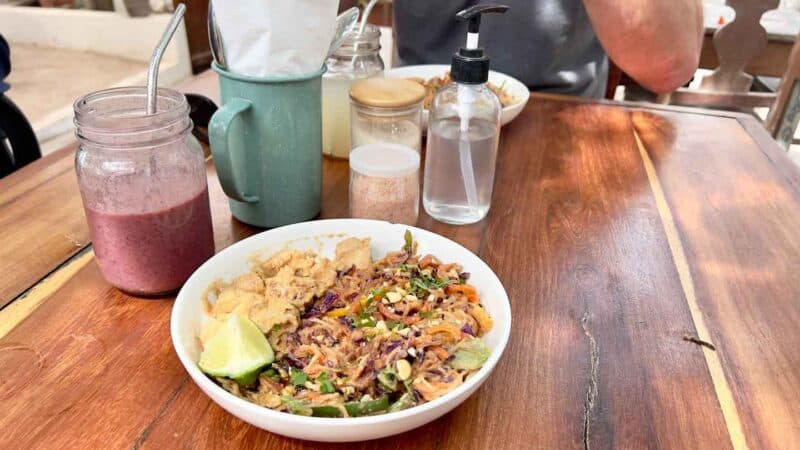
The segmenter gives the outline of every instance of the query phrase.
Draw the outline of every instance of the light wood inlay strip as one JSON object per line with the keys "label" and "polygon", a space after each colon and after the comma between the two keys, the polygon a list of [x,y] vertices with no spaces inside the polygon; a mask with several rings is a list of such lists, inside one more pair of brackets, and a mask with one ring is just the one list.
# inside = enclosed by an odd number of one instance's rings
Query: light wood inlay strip
{"label": "light wood inlay strip", "polygon": [[[638,133],[634,130],[634,135],[643,163],[667,239],[690,312],[699,339],[713,345],[713,341],[703,318],[703,314],[697,302],[694,285],[689,266],[681,240],[654,165]],[[705,346],[701,346],[726,424],[733,448],[737,450],[748,450],[739,414],[733,398],[732,391],[725,376],[720,359],[716,352]]]}
{"label": "light wood inlay strip", "polygon": [[92,249],[88,249],[72,259],[35,285],[25,294],[11,303],[0,311],[0,338],[2,338],[32,313],[36,310],[41,303],[65,284],[79,271],[95,257]]}

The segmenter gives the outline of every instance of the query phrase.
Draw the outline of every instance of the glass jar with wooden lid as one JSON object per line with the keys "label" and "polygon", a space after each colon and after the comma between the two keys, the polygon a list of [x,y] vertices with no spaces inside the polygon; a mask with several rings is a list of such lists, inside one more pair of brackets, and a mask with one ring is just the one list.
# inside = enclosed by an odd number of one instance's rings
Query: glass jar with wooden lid
{"label": "glass jar with wooden lid", "polygon": [[418,83],[405,79],[373,78],[359,81],[353,84],[350,91],[351,105],[351,144],[353,148],[368,144],[391,143],[403,145],[419,152],[421,147],[421,130],[422,104],[425,94],[424,88]]}

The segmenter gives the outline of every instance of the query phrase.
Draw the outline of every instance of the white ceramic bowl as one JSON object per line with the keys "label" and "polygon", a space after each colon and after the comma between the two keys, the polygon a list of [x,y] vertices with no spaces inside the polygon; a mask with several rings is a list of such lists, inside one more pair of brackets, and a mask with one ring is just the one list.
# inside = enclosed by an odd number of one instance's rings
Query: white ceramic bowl
{"label": "white ceramic bowl", "polygon": [[[457,243],[431,232],[407,226],[378,221],[343,219],[308,222],[273,229],[241,241],[222,251],[204,264],[190,277],[177,296],[171,315],[171,335],[176,353],[194,382],[216,403],[235,416],[257,427],[289,437],[317,441],[340,442],[368,440],[404,432],[432,421],[456,407],[474,392],[489,376],[502,354],[510,335],[511,313],[508,297],[500,281],[490,268],[475,255]],[[402,248],[404,231],[409,228],[418,244],[420,253],[432,253],[445,262],[459,262],[470,275],[470,283],[477,287],[483,303],[494,320],[495,326],[483,339],[493,351],[485,365],[465,383],[438,399],[407,410],[383,415],[355,418],[327,418],[307,417],[271,410],[235,397],[216,384],[199,370],[196,364],[199,358],[200,349],[197,337],[201,325],[206,319],[201,300],[204,291],[213,281],[221,278],[229,280],[249,270],[248,260],[254,255],[270,255],[284,248],[310,249],[332,258],[336,243],[344,236],[371,237],[373,258],[383,257],[387,252]]]}
{"label": "white ceramic bowl", "polygon": [[[501,124],[506,125],[518,116],[529,100],[530,92],[528,88],[520,81],[508,75],[494,71],[489,71],[489,82],[499,86],[504,86],[504,89],[516,98],[518,102],[503,108],[501,115]],[[431,64],[429,65],[422,65],[404,66],[390,69],[385,71],[384,76],[390,78],[421,78],[427,80],[433,77],[442,77],[446,72],[450,71],[450,66],[442,64]],[[428,111],[423,109],[423,129],[427,129],[428,119]]]}

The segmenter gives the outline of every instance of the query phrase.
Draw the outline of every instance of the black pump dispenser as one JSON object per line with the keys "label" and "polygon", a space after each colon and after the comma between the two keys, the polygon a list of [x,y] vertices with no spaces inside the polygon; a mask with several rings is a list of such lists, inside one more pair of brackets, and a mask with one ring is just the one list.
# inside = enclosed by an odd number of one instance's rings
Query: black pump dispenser
{"label": "black pump dispenser", "polygon": [[478,36],[482,13],[497,13],[502,14],[509,10],[508,6],[502,5],[488,4],[486,5],[476,5],[465,9],[456,14],[456,19],[468,22],[468,34],[466,46],[459,49],[452,57],[451,70],[451,79],[457,83],[472,84],[482,84],[488,81],[488,76],[490,60],[484,53],[483,49],[478,47]]}

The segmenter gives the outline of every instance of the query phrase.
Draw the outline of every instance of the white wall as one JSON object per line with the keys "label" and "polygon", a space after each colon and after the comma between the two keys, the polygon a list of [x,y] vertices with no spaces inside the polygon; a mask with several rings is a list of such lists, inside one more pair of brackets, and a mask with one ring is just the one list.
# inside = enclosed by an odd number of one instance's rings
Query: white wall
{"label": "white wall", "polygon": [[[149,62],[153,50],[170,19],[170,14],[155,14],[142,18],[134,18],[114,12],[52,8],[24,7],[0,5],[0,31],[9,42],[85,51],[140,61]],[[164,54],[159,70],[159,86],[168,86],[191,76],[191,63],[185,27],[181,24]],[[71,103],[56,109],[45,117],[32,124],[40,144],[73,131]],[[108,87],[142,85],[146,82],[147,70],[142,70],[117,81]],[[43,151],[49,147],[43,146]]]}
{"label": "white wall", "polygon": [[[90,51],[95,53],[116,56],[141,61],[149,61],[153,49],[170,19],[170,14],[155,14],[141,18],[132,18],[113,12],[54,8],[20,7],[0,5],[0,29],[7,40],[19,43],[27,43],[50,47]],[[185,28],[182,24],[164,55],[163,63],[182,66],[186,75],[191,74],[190,58]]]}

